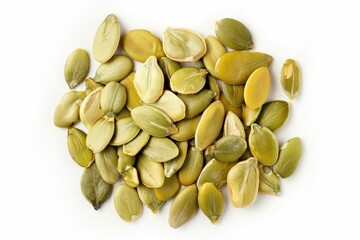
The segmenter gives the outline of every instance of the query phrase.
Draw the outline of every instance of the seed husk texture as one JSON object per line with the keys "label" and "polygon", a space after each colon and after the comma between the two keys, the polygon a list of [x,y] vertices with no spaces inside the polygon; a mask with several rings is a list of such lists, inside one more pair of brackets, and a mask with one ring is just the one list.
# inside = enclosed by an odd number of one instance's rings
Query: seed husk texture
{"label": "seed husk texture", "polygon": [[[70,90],[64,94],[54,109],[53,121],[55,126],[67,129],[67,148],[72,160],[83,169],[80,185],[84,197],[97,210],[111,195],[115,184],[113,205],[120,218],[131,223],[142,214],[143,204],[154,213],[159,212],[166,201],[171,202],[168,218],[169,225],[174,228],[182,226],[196,214],[198,208],[213,223],[217,223],[223,214],[225,206],[224,196],[228,196],[235,208],[244,208],[252,205],[258,194],[280,195],[280,178],[287,178],[294,173],[302,156],[303,144],[299,137],[293,137],[278,148],[277,131],[287,122],[292,102],[279,99],[268,99],[277,83],[271,77],[273,57],[266,53],[252,51],[254,44],[252,35],[245,23],[233,18],[224,18],[214,21],[214,35],[203,35],[192,29],[170,26],[162,31],[163,35],[149,29],[127,29],[123,34],[116,14],[109,14],[99,25],[94,36],[91,50],[76,47],[68,56],[64,65],[64,79]],[[298,62],[287,58],[282,67],[278,80],[286,96],[292,101],[298,94],[301,86],[301,75]],[[93,58],[97,61],[94,75],[90,70]]]}

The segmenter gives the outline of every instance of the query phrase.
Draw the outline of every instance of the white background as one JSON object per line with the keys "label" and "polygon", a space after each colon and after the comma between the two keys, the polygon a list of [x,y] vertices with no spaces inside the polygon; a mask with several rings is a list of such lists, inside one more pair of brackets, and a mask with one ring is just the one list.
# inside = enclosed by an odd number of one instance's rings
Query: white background
{"label": "white background", "polygon": [[[59,1],[49,0],[14,1],[0,2],[0,57],[1,105],[0,208],[0,239],[155,239],[291,239],[326,238],[359,239],[360,192],[359,123],[359,70],[360,60],[359,13],[354,1],[225,0],[211,1],[184,0],[178,1],[63,0]],[[145,207],[141,217],[133,223],[126,223],[118,217],[113,206],[112,198],[96,213],[80,193],[79,181],[82,171],[70,158],[66,145],[66,130],[54,127],[52,120],[53,111],[59,99],[68,89],[63,77],[63,69],[66,58],[72,50],[79,47],[90,51],[94,34],[99,24],[110,13],[116,13],[122,26],[122,33],[135,28],[145,28],[160,36],[166,27],[188,27],[204,35],[210,34],[214,35],[213,22],[224,17],[231,17],[242,21],[252,32],[256,50],[268,53],[275,58],[272,65],[273,81],[270,99],[286,99],[279,85],[279,71],[285,58],[294,58],[299,62],[303,75],[303,87],[299,96],[292,104],[291,115],[285,127],[277,133],[280,143],[294,136],[302,137],[304,144],[304,154],[296,173],[282,182],[282,194],[278,197],[260,195],[254,204],[246,209],[236,209],[232,207],[227,196],[225,212],[217,225],[211,225],[201,212],[181,228],[174,231],[167,223],[169,203],[155,216]],[[97,63],[92,59],[91,76],[95,73]]]}

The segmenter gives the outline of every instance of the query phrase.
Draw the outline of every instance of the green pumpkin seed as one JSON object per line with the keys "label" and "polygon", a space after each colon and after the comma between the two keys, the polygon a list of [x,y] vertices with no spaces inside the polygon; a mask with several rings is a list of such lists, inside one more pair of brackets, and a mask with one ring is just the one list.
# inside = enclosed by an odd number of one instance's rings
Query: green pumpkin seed
{"label": "green pumpkin seed", "polygon": [[228,84],[245,84],[251,74],[257,69],[264,66],[267,67],[272,63],[272,57],[266,54],[258,52],[236,51],[226,53],[219,58],[217,62],[215,67],[215,71],[219,79],[223,81]]}
{"label": "green pumpkin seed", "polygon": [[119,45],[121,30],[120,25],[117,18],[114,14],[109,14],[105,19],[98,28],[95,35],[93,42],[93,55],[96,61],[103,63],[107,62],[114,54]]}
{"label": "green pumpkin seed", "polygon": [[170,80],[172,76],[175,72],[181,68],[180,64],[177,62],[172,60],[167,57],[163,57],[158,60],[158,63],[163,73],[169,87],[170,87]]}
{"label": "green pumpkin seed", "polygon": [[89,148],[95,153],[101,152],[110,142],[114,134],[115,128],[114,117],[109,118],[105,114],[105,116],[97,121],[89,131],[89,132],[86,139],[86,144],[88,148]]}
{"label": "green pumpkin seed", "polygon": [[171,227],[176,228],[180,227],[181,226],[191,219],[196,213],[198,209],[198,202],[197,200],[198,196],[198,192],[197,188],[195,184],[193,184],[182,189],[177,195],[173,201],[170,207],[169,216],[168,221]]}
{"label": "green pumpkin seed", "polygon": [[172,90],[172,91],[177,92],[183,94],[194,94],[202,90],[206,82],[206,76],[207,72],[205,69],[201,69],[192,67],[184,67],[175,72],[172,76],[170,80],[170,86]]}
{"label": "green pumpkin seed", "polygon": [[280,195],[280,180],[279,178],[273,171],[270,167],[260,165],[258,166],[259,172],[259,192],[274,195]]}
{"label": "green pumpkin seed", "polygon": [[188,146],[188,142],[187,141],[183,141],[181,142],[175,142],[176,145],[179,150],[179,152],[178,156],[170,160],[171,161],[164,162],[164,173],[165,177],[169,178],[174,174],[181,168],[185,161],[187,153]]}
{"label": "green pumpkin seed", "polygon": [[247,82],[246,83],[244,90],[244,100],[247,106],[253,109],[257,109],[263,105],[263,104],[266,100],[269,93],[271,81],[270,80],[270,73],[267,67],[260,67],[251,74]]}
{"label": "green pumpkin seed", "polygon": [[292,100],[297,96],[300,90],[301,85],[301,81],[300,70],[298,65],[295,61],[291,59],[287,59],[283,65],[283,67],[281,73],[281,83],[283,90],[289,99]]}
{"label": "green pumpkin seed", "polygon": [[228,163],[217,161],[216,159],[212,159],[212,160],[208,162],[202,170],[197,181],[197,185],[199,189],[201,189],[203,184],[207,182],[213,183],[217,188],[219,188],[226,183],[227,179],[227,177],[229,170],[237,163]]}
{"label": "green pumpkin seed", "polygon": [[164,31],[163,48],[165,53],[167,57],[175,61],[182,62],[194,62],[198,60],[203,57],[207,50],[205,41],[203,37],[199,34],[195,32],[188,29],[178,28],[168,28]]}
{"label": "green pumpkin seed", "polygon": [[223,104],[219,101],[215,101],[209,105],[203,113],[195,133],[195,143],[198,148],[202,150],[206,148],[214,142],[220,133],[223,123],[224,119],[225,111]]}
{"label": "green pumpkin seed", "polygon": [[225,202],[224,197],[221,191],[222,190],[217,189],[213,183],[205,183],[199,191],[198,198],[198,202],[199,206],[202,211],[208,218],[213,224],[216,224],[221,216],[223,211]]}
{"label": "green pumpkin seed", "polygon": [[115,126],[115,130],[113,138],[112,137],[111,145],[118,146],[128,143],[134,139],[140,131],[140,130],[131,117],[127,117],[129,118],[124,118],[116,121]]}
{"label": "green pumpkin seed", "polygon": [[252,36],[250,32],[244,24],[234,19],[228,18],[223,18],[215,23],[215,31],[216,35],[221,43],[225,45],[226,47],[237,50],[245,50],[252,49],[253,45]]}
{"label": "green pumpkin seed", "polygon": [[155,107],[161,110],[170,117],[173,122],[179,121],[185,118],[186,107],[183,101],[171,91],[165,90],[162,95],[155,103],[151,104],[150,105]]}
{"label": "green pumpkin seed", "polygon": [[165,202],[164,201],[160,201],[156,196],[153,188],[149,188],[145,186],[142,184],[141,184],[137,187],[137,191],[140,199],[144,204],[147,207],[151,210],[154,214],[158,212],[161,207]]}
{"label": "green pumpkin seed", "polygon": [[77,86],[84,81],[89,72],[90,65],[90,61],[89,56],[86,50],[80,49],[75,49],[69,56],[66,61],[64,69],[64,74],[65,80],[67,83],[70,89],[74,89]]}
{"label": "green pumpkin seed", "polygon": [[124,55],[117,55],[105,63],[100,64],[96,72],[94,80],[99,83],[106,84],[112,81],[118,81],[122,80],[129,75],[133,67],[133,63],[131,59],[128,57]]}
{"label": "green pumpkin seed", "polygon": [[212,145],[208,147],[204,150],[204,154],[205,164],[206,164],[212,160],[213,158],[214,160],[214,145]]}
{"label": "green pumpkin seed", "polygon": [[284,144],[282,145],[280,149],[279,158],[273,168],[274,172],[281,176],[282,178],[286,178],[292,175],[296,169],[301,158],[302,152],[302,143],[300,138],[296,137],[289,140]]}
{"label": "green pumpkin seed", "polygon": [[242,104],[244,100],[244,90],[245,86],[243,85],[235,85],[227,84],[223,82],[221,82],[223,93],[227,101],[232,105],[236,107],[240,107]]}
{"label": "green pumpkin seed", "polygon": [[75,91],[70,91],[65,94],[62,97],[58,103],[55,109],[53,119],[55,126],[63,128],[67,128],[70,127],[75,124],[80,120],[79,115],[79,111],[82,100],[86,97],[86,93],[83,91],[79,92]]}
{"label": "green pumpkin seed", "polygon": [[196,129],[200,121],[201,117],[201,115],[198,115],[198,116],[180,121],[175,124],[178,129],[178,132],[174,134],[170,135],[170,139],[171,138],[177,141],[187,141],[194,137],[195,135]]}
{"label": "green pumpkin seed", "polygon": [[237,115],[230,111],[229,111],[225,117],[224,126],[223,133],[224,131],[224,136],[228,136],[232,135],[234,136],[238,136],[246,140],[246,136],[245,132],[244,127],[240,119]]}
{"label": "green pumpkin seed", "polygon": [[82,131],[76,128],[71,127],[68,130],[67,142],[68,150],[73,160],[79,165],[83,167],[89,167],[92,163],[94,161],[94,157],[92,152],[86,145],[86,134]]}
{"label": "green pumpkin seed", "polygon": [[164,173],[164,171],[162,163],[155,162],[150,159],[147,156],[143,155],[139,155],[137,159],[136,167],[141,181],[145,186],[152,188],[157,188],[161,187],[164,183],[165,178]]}
{"label": "green pumpkin seed", "polygon": [[182,185],[187,186],[188,186],[194,183],[197,179],[203,167],[204,161],[203,155],[201,150],[195,147],[192,147],[188,149],[188,150],[184,164],[183,164],[178,173],[179,180]]}
{"label": "green pumpkin seed", "polygon": [[105,113],[100,107],[100,94],[102,90],[102,88],[97,88],[87,95],[80,105],[79,114],[80,119],[84,125],[88,130],[101,118],[105,115]]}
{"label": "green pumpkin seed", "polygon": [[126,171],[132,167],[134,167],[133,166],[135,162],[135,158],[134,156],[130,156],[123,152],[122,148],[120,147],[117,149],[118,161],[117,169],[120,174]]}
{"label": "green pumpkin seed", "polygon": [[259,184],[259,172],[257,166],[258,162],[256,158],[249,158],[249,159],[238,163],[233,167],[230,170],[227,177],[227,184],[232,204],[237,208],[244,208],[250,206],[255,200],[258,192]]}
{"label": "green pumpkin seed", "polygon": [[210,73],[212,75],[216,77],[215,66],[217,61],[221,56],[227,52],[226,48],[213,36],[207,36],[206,35],[205,40],[207,47],[207,51],[203,58],[203,61],[206,68]]}
{"label": "green pumpkin seed", "polygon": [[204,89],[199,92],[195,94],[178,94],[177,96],[182,100],[186,107],[185,108],[185,115],[187,119],[192,118],[203,112],[210,104],[215,96],[216,93],[212,91],[207,89]]}
{"label": "green pumpkin seed", "polygon": [[131,222],[138,218],[142,213],[142,210],[143,206],[141,201],[136,190],[124,184],[120,184],[115,193],[114,200],[114,205],[117,212],[120,217],[124,220],[128,222]]}
{"label": "green pumpkin seed", "polygon": [[165,180],[163,186],[159,188],[155,188],[154,191],[155,194],[157,198],[161,201],[166,201],[172,198],[177,194],[180,189],[181,185],[176,174],[174,174],[169,178],[165,178]]}
{"label": "green pumpkin seed", "polygon": [[179,155],[179,150],[174,142],[167,138],[163,138],[151,137],[149,141],[146,146],[142,149],[142,154],[147,157],[151,160],[155,162],[165,162],[170,160],[174,158]]}
{"label": "green pumpkin seed", "polygon": [[219,100],[221,101],[224,107],[226,115],[228,112],[232,112],[236,115],[240,117],[242,114],[242,108],[240,107],[236,107],[229,103],[225,97],[223,92],[222,94],[221,92]]}
{"label": "green pumpkin seed", "polygon": [[214,77],[209,74],[207,75],[208,85],[209,89],[213,91],[214,92],[215,92],[214,100],[219,100],[220,98],[220,90],[219,85],[217,81]]}
{"label": "green pumpkin seed", "polygon": [[138,95],[144,103],[152,103],[156,102],[163,93],[164,83],[164,76],[160,68],[157,63],[157,60],[155,56],[150,56],[140,68],[136,71],[134,79],[134,85]]}
{"label": "green pumpkin seed", "polygon": [[123,179],[125,184],[130,187],[135,188],[140,184],[138,175],[137,170],[135,167],[130,167],[130,168],[120,174]]}
{"label": "green pumpkin seed", "polygon": [[272,101],[267,103],[262,106],[262,109],[256,121],[259,125],[269,128],[273,132],[282,127],[288,117],[290,106],[289,102],[283,101],[278,100],[276,101]]}
{"label": "green pumpkin seed", "polygon": [[249,147],[253,156],[257,158],[260,163],[266,166],[274,165],[278,158],[278,153],[279,149],[277,140],[274,134],[268,128],[260,126],[256,124],[251,124],[251,131],[249,137]]}
{"label": "green pumpkin seed", "polygon": [[248,127],[249,126],[254,123],[257,119],[261,111],[262,107],[256,108],[258,109],[253,109],[249,107],[244,103],[243,105],[242,103],[242,118],[244,125]]}
{"label": "green pumpkin seed", "polygon": [[126,107],[130,110],[134,109],[134,108],[142,105],[141,99],[140,98],[135,88],[134,83],[135,72],[131,72],[124,80],[121,81],[122,86],[123,84],[126,89],[127,95]]}
{"label": "green pumpkin seed", "polygon": [[229,136],[225,136],[219,139],[215,144],[213,150],[213,154],[216,160],[218,160],[224,162],[232,162],[237,161],[244,152],[246,150],[247,146],[246,140],[238,136],[230,135]]}
{"label": "green pumpkin seed", "polygon": [[114,147],[110,146],[107,146],[103,151],[96,153],[95,154],[95,162],[98,169],[102,178],[104,179],[104,181],[110,184],[115,184],[117,181],[119,177],[119,173],[117,170],[118,161],[118,157],[117,152]]}
{"label": "green pumpkin seed", "polygon": [[165,55],[164,50],[163,52],[162,44],[159,38],[151,33],[150,31],[142,29],[136,29],[128,32],[122,37],[121,45],[126,54],[135,60],[141,62],[145,62],[150,56],[154,56],[157,58],[164,57]]}
{"label": "green pumpkin seed", "polygon": [[123,152],[128,155],[133,156],[134,156],[141,151],[141,150],[148,142],[150,138],[150,135],[147,133],[143,131],[140,131],[140,132],[134,139],[127,143],[123,145]]}
{"label": "green pumpkin seed", "polygon": [[134,121],[138,127],[152,136],[157,137],[165,137],[178,132],[177,128],[172,121],[166,114],[154,107],[148,106],[140,106],[135,108],[131,111],[131,115]]}
{"label": "green pumpkin seed", "polygon": [[91,203],[95,210],[98,210],[101,206],[103,202],[104,202],[110,197],[113,187],[112,185],[105,182],[102,178],[97,168],[96,164],[93,164],[89,167],[84,169],[81,179],[81,190],[83,195],[86,199],[88,201]]}
{"label": "green pumpkin seed", "polygon": [[100,106],[103,111],[109,116],[111,117],[118,114],[121,111],[125,104],[127,99],[126,90],[124,86],[117,82],[114,81],[109,83],[101,90],[100,99]]}

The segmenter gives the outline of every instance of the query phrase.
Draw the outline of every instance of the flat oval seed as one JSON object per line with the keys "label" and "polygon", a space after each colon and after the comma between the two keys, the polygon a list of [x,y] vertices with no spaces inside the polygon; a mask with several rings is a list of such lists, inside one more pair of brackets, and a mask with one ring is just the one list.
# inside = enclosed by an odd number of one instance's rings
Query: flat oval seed
{"label": "flat oval seed", "polygon": [[191,185],[183,188],[177,195],[173,201],[170,207],[169,216],[168,221],[171,227],[176,228],[180,227],[184,224],[194,216],[198,209],[198,204],[197,200],[198,196],[198,192],[197,188],[195,184]]}
{"label": "flat oval seed", "polygon": [[244,208],[250,206],[255,200],[258,192],[259,184],[259,172],[257,166],[258,162],[256,158],[249,158],[249,159],[238,163],[233,167],[230,170],[227,177],[227,184],[232,204],[237,208]]}
{"label": "flat oval seed", "polygon": [[134,139],[126,144],[123,145],[123,150],[127,155],[134,156],[141,151],[141,150],[148,142],[150,138],[150,135],[147,133],[143,131],[141,131]]}
{"label": "flat oval seed", "polygon": [[219,100],[223,103],[225,110],[225,112],[226,114],[231,111],[232,112],[235,114],[240,117],[242,114],[242,108],[240,107],[236,107],[229,103],[225,97],[223,93],[221,93],[220,96]]}
{"label": "flat oval seed", "polygon": [[188,186],[194,183],[197,179],[203,167],[204,161],[203,155],[201,150],[193,146],[188,151],[185,161],[183,165],[180,169],[178,173],[179,180],[182,185],[187,186]]}
{"label": "flat oval seed", "polygon": [[107,62],[114,54],[119,44],[121,31],[119,21],[118,23],[117,17],[113,14],[109,14],[105,19],[98,28],[95,35],[93,42],[93,55],[96,61],[103,63]]}
{"label": "flat oval seed", "polygon": [[164,31],[163,48],[165,53],[167,57],[175,61],[182,62],[194,62],[198,60],[203,57],[207,50],[205,41],[203,37],[199,34],[190,30],[181,28],[168,28]]}
{"label": "flat oval seed", "polygon": [[284,101],[276,100],[278,101],[273,101],[266,103],[263,105],[260,113],[256,121],[259,125],[269,128],[273,132],[282,127],[288,117],[289,112],[290,108],[290,104],[288,102]]}
{"label": "flat oval seed", "polygon": [[142,149],[142,154],[147,157],[151,160],[155,162],[165,162],[170,160],[174,158],[179,155],[179,150],[174,142],[167,138],[163,138],[151,137],[149,141],[146,146]]}
{"label": "flat oval seed", "polygon": [[283,178],[287,178],[287,177],[291,176],[296,169],[301,158],[302,152],[302,143],[300,139],[301,138],[296,137],[289,140],[283,145],[281,147],[278,160],[274,166],[273,169],[275,172]]}
{"label": "flat oval seed", "polygon": [[152,103],[156,102],[163,93],[164,83],[164,76],[160,68],[157,63],[157,60],[155,56],[150,56],[140,68],[136,71],[134,79],[134,85],[138,95],[144,103]]}
{"label": "flat oval seed", "polygon": [[222,87],[223,93],[227,101],[232,105],[236,107],[240,107],[242,104],[244,100],[244,90],[245,86],[243,85],[233,85],[222,82]]}
{"label": "flat oval seed", "polygon": [[225,117],[224,126],[223,133],[224,131],[224,136],[229,136],[231,135],[238,136],[246,140],[246,136],[245,132],[244,127],[240,119],[237,115],[230,111],[229,111]]}
{"label": "flat oval seed", "polygon": [[242,105],[242,119],[245,126],[249,126],[254,123],[257,119],[261,111],[262,107],[256,108],[258,109],[253,109],[249,107],[244,103]]}
{"label": "flat oval seed", "polygon": [[123,79],[129,75],[133,67],[133,63],[131,59],[128,57],[124,55],[117,55],[105,63],[100,64],[98,68],[97,69],[94,80],[99,83],[106,84],[112,81],[119,81]]}
{"label": "flat oval seed", "polygon": [[120,173],[124,172],[132,167],[134,167],[133,166],[135,162],[135,158],[134,156],[130,156],[126,154],[123,152],[121,147],[119,147],[118,149],[117,147],[118,162],[117,169],[119,173]]}
{"label": "flat oval seed", "polygon": [[96,89],[99,88],[103,88],[104,86],[103,84],[97,83],[94,79],[89,77],[90,78],[85,79],[86,94],[88,95]]}
{"label": "flat oval seed", "polygon": [[142,29],[137,29],[127,32],[122,38],[121,45],[126,54],[130,56],[133,59],[140,62],[145,62],[150,56],[154,56],[157,58],[164,57],[165,55],[164,50],[163,52],[162,44],[159,38],[151,33],[150,31]]}
{"label": "flat oval seed", "polygon": [[199,206],[202,211],[208,218],[213,224],[216,224],[222,214],[224,207],[225,202],[224,197],[221,191],[222,190],[217,189],[213,183],[205,183],[199,191],[198,198],[198,202]]}
{"label": "flat oval seed", "polygon": [[198,116],[180,121],[175,124],[178,129],[178,132],[174,134],[171,134],[170,137],[171,138],[177,141],[187,141],[194,137],[195,135],[196,129],[200,121],[201,117],[201,115],[198,115]]}
{"label": "flat oval seed", "polygon": [[102,87],[100,87],[90,92],[82,102],[80,106],[79,113],[80,119],[84,125],[88,130],[101,118],[105,115],[105,113],[100,107],[100,93],[102,89]]}
{"label": "flat oval seed", "polygon": [[100,152],[105,149],[106,146],[108,145],[112,138],[114,133],[115,129],[114,117],[109,118],[106,116],[97,121],[89,131],[89,132],[86,139],[86,143],[87,147],[91,149],[94,153]]}
{"label": "flat oval seed", "polygon": [[104,181],[110,184],[115,184],[117,181],[119,177],[119,173],[117,170],[118,160],[118,156],[116,151],[114,147],[110,146],[107,146],[103,151],[96,153],[95,154],[95,162],[98,169],[102,178],[104,179]]}
{"label": "flat oval seed", "polygon": [[169,178],[165,178],[165,180],[163,186],[159,188],[155,188],[154,191],[157,198],[162,201],[166,201],[172,198],[177,194],[180,189],[181,185],[176,174],[174,174]]}
{"label": "flat oval seed", "polygon": [[161,110],[165,113],[171,118],[173,122],[176,122],[181,120],[186,117],[185,116],[186,108],[184,102],[177,96],[172,92],[168,90],[164,90],[163,95],[154,103],[149,105],[156,107]]}
{"label": "flat oval seed", "polygon": [[156,108],[149,106],[140,106],[135,108],[131,111],[131,115],[134,121],[139,128],[151,135],[157,137],[165,137],[178,132],[177,127],[173,123],[171,119],[164,113]]}
{"label": "flat oval seed", "polygon": [[273,171],[270,167],[260,165],[258,166],[259,172],[259,192],[267,194],[276,195],[280,195],[280,180],[279,178]]}
{"label": "flat oval seed", "polygon": [[237,161],[244,152],[246,150],[247,146],[246,140],[238,136],[228,135],[230,136],[225,136],[221,138],[215,143],[213,151],[213,156],[214,154],[215,159],[224,162],[232,162]]}
{"label": "flat oval seed", "polygon": [[120,184],[115,193],[114,200],[114,205],[117,212],[120,217],[124,220],[128,222],[131,222],[138,218],[142,213],[143,206],[141,201],[136,190],[124,184]]}
{"label": "flat oval seed", "polygon": [[200,190],[202,186],[202,185],[206,183],[207,182],[213,183],[217,188],[219,188],[224,184],[226,183],[227,177],[229,170],[237,163],[226,163],[215,160],[217,159],[212,159],[212,160],[208,162],[202,170],[197,181],[197,185]]}
{"label": "flat oval seed", "polygon": [[203,150],[214,142],[218,136],[221,130],[223,123],[225,114],[225,110],[223,105],[220,101],[216,101],[209,105],[202,115],[195,134],[195,143],[197,147],[201,150]]}
{"label": "flat oval seed", "polygon": [[114,81],[109,83],[101,90],[100,99],[100,106],[103,111],[109,116],[113,116],[117,114],[121,111],[125,104],[127,99],[126,90],[124,86],[117,82]]}
{"label": "flat oval seed", "polygon": [[245,84],[251,74],[257,69],[264,66],[268,67],[272,61],[272,57],[266,54],[258,52],[236,51],[226,53],[219,58],[216,64],[215,69],[218,78],[228,84]]}
{"label": "flat oval seed", "polygon": [[135,167],[131,167],[125,171],[121,173],[121,177],[122,177],[125,184],[130,187],[135,188],[140,184],[138,175],[137,170]]}
{"label": "flat oval seed", "polygon": [[175,142],[175,143],[179,150],[179,152],[178,156],[170,160],[171,161],[164,162],[164,173],[165,177],[169,178],[174,174],[181,168],[185,161],[187,153],[188,146],[188,142],[187,141],[183,141],[181,142]]}
{"label": "flat oval seed", "polygon": [[56,107],[54,112],[53,119],[55,126],[63,128],[67,128],[75,124],[80,120],[79,115],[79,111],[82,100],[86,97],[86,93],[84,91],[80,92],[74,91],[70,91],[68,92],[62,96]]}
{"label": "flat oval seed", "polygon": [[164,202],[159,200],[156,196],[153,188],[149,188],[147,187],[142,184],[141,184],[137,187],[137,191],[140,199],[145,205],[147,207],[151,210],[154,214],[158,212],[161,207],[164,203]]}
{"label": "flat oval seed", "polygon": [[170,82],[169,82],[172,76],[175,72],[181,68],[180,64],[177,62],[172,60],[167,57],[163,57],[158,60],[158,63],[160,67],[163,72],[164,76],[167,81],[166,87],[167,86],[169,86]]}
{"label": "flat oval seed", "polygon": [[228,18],[224,18],[214,23],[216,24],[215,25],[215,31],[217,38],[218,36],[219,41],[229,48],[231,48],[237,50],[245,50],[253,48],[253,45],[252,36],[250,32],[246,27],[245,25],[238,21],[234,19]]}
{"label": "flat oval seed", "polygon": [[227,52],[226,48],[213,36],[207,36],[206,35],[205,40],[207,47],[207,51],[203,58],[203,62],[206,68],[210,73],[212,75],[216,77],[215,66],[217,61],[221,56]]}
{"label": "flat oval seed", "polygon": [[86,50],[80,49],[75,49],[69,56],[66,61],[64,69],[64,74],[65,80],[67,83],[70,89],[73,89],[85,80],[85,79],[88,74],[90,66],[90,61],[89,56]]}
{"label": "flat oval seed", "polygon": [[291,59],[287,59],[283,65],[283,67],[281,73],[281,83],[283,90],[289,99],[292,100],[297,96],[300,90],[301,82],[300,70],[298,65],[295,61]]}
{"label": "flat oval seed", "polygon": [[186,107],[185,110],[185,114],[187,119],[192,118],[196,116],[201,113],[209,106],[216,94],[215,92],[207,89],[202,89],[201,91],[195,94],[179,94],[177,95],[184,103]]}
{"label": "flat oval seed", "polygon": [[172,90],[172,91],[177,92],[183,94],[194,94],[202,90],[206,82],[206,76],[207,72],[205,69],[201,69],[192,67],[184,67],[175,72],[172,76],[170,80],[170,86]]}
{"label": "flat oval seed", "polygon": [[125,86],[127,94],[127,96],[126,107],[130,110],[134,109],[134,108],[142,105],[141,99],[140,98],[135,88],[134,83],[135,72],[131,72],[125,79],[120,82],[121,84]]}
{"label": "flat oval seed", "polygon": [[260,126],[256,124],[251,124],[251,131],[249,137],[249,147],[253,156],[257,158],[260,163],[266,166],[271,166],[277,161],[278,157],[278,153],[279,149],[277,140],[275,136],[268,128]]}
{"label": "flat oval seed", "polygon": [[158,188],[162,186],[165,180],[164,171],[162,163],[155,162],[151,160],[147,157],[143,155],[139,155],[137,159],[136,167],[138,171],[140,178],[141,182],[146,186],[152,188]]}
{"label": "flat oval seed", "polygon": [[214,92],[215,92],[214,100],[219,100],[220,98],[220,90],[218,82],[214,77],[209,74],[207,75],[208,85],[209,89],[213,91]]}
{"label": "flat oval seed", "polygon": [[261,67],[253,72],[246,83],[244,90],[244,99],[247,106],[253,109],[256,109],[262,106],[262,105],[266,100],[269,93],[271,81],[270,80],[270,73],[267,67]]}
{"label": "flat oval seed", "polygon": [[103,202],[107,200],[110,196],[113,188],[113,185],[106,183],[102,178],[97,168],[96,164],[93,164],[89,167],[84,169],[83,173],[81,177],[81,184],[80,182],[81,190],[83,195],[93,206],[95,210],[98,210],[101,206]]}
{"label": "flat oval seed", "polygon": [[79,165],[83,167],[89,167],[92,163],[94,161],[94,157],[92,152],[86,145],[86,134],[82,131],[76,128],[68,128],[68,132],[67,141],[68,150],[73,160]]}
{"label": "flat oval seed", "polygon": [[131,117],[127,117],[116,121],[115,126],[115,130],[114,135],[110,144],[115,146],[119,146],[127,143],[133,140],[137,135],[140,131],[139,127],[134,122]]}

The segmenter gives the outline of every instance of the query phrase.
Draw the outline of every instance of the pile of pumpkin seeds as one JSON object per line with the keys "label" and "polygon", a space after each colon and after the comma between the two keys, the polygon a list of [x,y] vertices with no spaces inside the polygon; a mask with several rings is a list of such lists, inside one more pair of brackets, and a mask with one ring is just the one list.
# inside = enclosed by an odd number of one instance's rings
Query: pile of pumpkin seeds
{"label": "pile of pumpkin seeds", "polygon": [[[59,127],[68,129],[67,142],[69,152],[73,160],[84,169],[81,181],[81,192],[96,210],[112,195],[113,185],[117,187],[113,200],[118,215],[125,221],[132,221],[141,215],[145,204],[154,214],[158,212],[164,203],[172,199],[168,220],[172,228],[178,228],[192,218],[199,208],[212,223],[217,223],[222,214],[225,202],[223,192],[225,183],[233,207],[244,208],[250,206],[256,199],[258,192],[273,195],[280,195],[280,178],[289,177],[295,171],[302,154],[302,143],[298,137],[291,138],[280,147],[275,133],[286,121],[289,114],[290,102],[282,100],[267,100],[272,83],[269,68],[273,58],[269,54],[251,51],[254,46],[251,34],[245,25],[235,19],[225,18],[215,22],[215,36],[203,36],[191,30],[183,28],[165,28],[162,40],[146,29],[134,29],[121,36],[121,27],[115,14],[109,14],[97,29],[93,42],[92,55],[99,64],[94,78],[89,77],[90,59],[88,52],[82,49],[75,49],[66,60],[64,75],[70,91],[64,94],[55,109],[54,124]],[[287,97],[292,100],[298,95],[300,87],[300,71],[296,62],[288,58],[283,65],[280,82]],[[85,80],[85,90],[73,90]],[[141,66],[134,71],[134,61],[140,62]]]}

